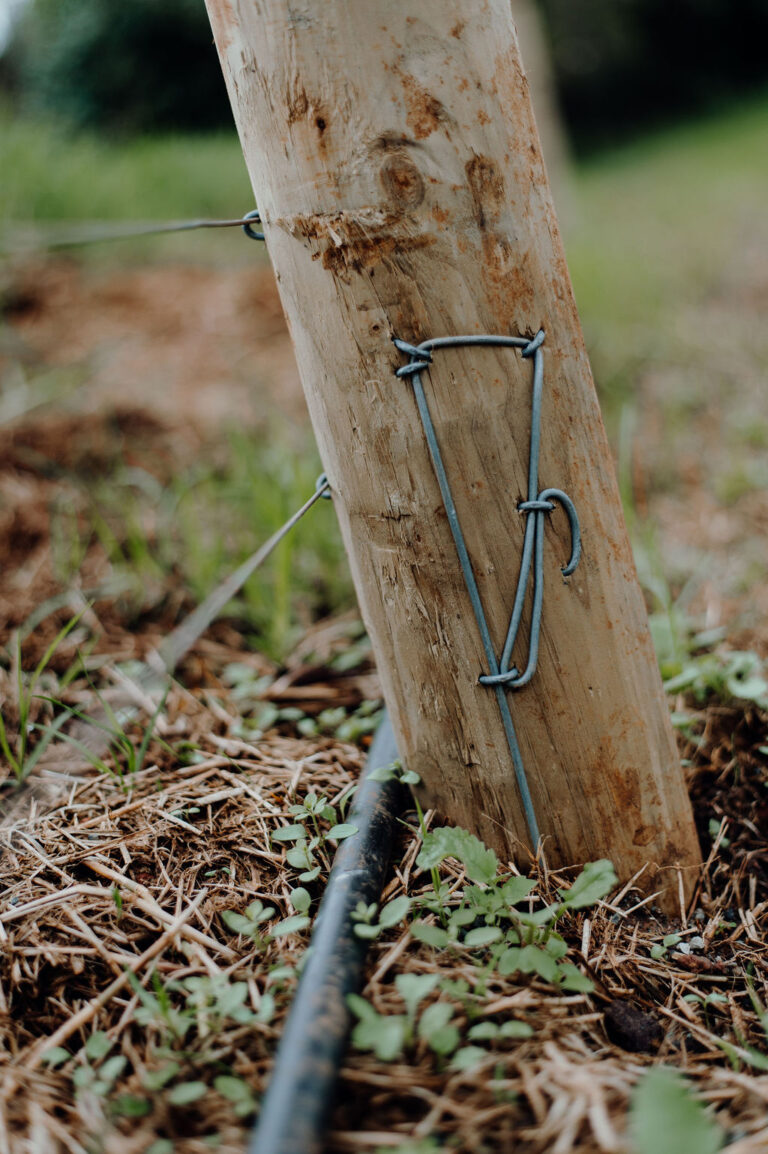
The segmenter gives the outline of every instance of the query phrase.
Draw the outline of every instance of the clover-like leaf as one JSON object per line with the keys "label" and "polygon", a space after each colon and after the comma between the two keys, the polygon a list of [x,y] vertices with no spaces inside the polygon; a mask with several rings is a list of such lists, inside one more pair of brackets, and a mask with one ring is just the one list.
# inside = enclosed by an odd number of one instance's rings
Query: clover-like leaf
{"label": "clover-like leaf", "polygon": [[602,859],[595,862],[587,863],[570,888],[559,890],[564,906],[572,910],[577,910],[592,905],[607,895],[618,883],[613,864],[608,860]]}
{"label": "clover-like leaf", "polygon": [[419,974],[406,973],[395,976],[395,987],[405,1003],[409,1018],[413,1018],[419,1005],[436,987],[441,979],[439,973]]}
{"label": "clover-like leaf", "polygon": [[483,842],[468,831],[457,827],[441,827],[427,833],[424,838],[422,848],[417,858],[417,865],[422,869],[427,870],[435,868],[447,857],[454,857],[463,864],[468,877],[473,881],[489,884],[494,880],[498,871],[498,859],[494,851],[485,846]]}

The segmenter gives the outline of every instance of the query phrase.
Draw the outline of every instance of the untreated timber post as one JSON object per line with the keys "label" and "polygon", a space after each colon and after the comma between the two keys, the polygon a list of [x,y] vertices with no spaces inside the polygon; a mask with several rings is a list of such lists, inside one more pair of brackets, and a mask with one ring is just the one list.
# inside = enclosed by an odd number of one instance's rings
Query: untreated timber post
{"label": "untreated timber post", "polygon": [[[416,403],[415,378],[398,378],[395,371],[414,360],[392,345],[460,334],[502,334],[530,338],[544,330],[540,484],[570,494],[582,523],[583,557],[573,576],[561,576],[572,544],[564,510],[518,509],[529,498],[532,362],[517,349],[464,347],[439,351],[420,377],[496,654],[503,649],[529,518],[543,522],[545,587],[538,670],[525,688],[500,694],[511,712],[539,826],[550,862],[571,863],[608,856],[624,879],[645,865],[649,885],[677,864],[688,878],[699,862],[699,850],[652,646],[544,168],[508,0],[322,0],[206,0],[319,446],[402,757],[421,775],[432,804],[509,857],[531,843],[496,691],[477,680],[490,669]],[[527,607],[513,658],[523,670],[531,619]]]}

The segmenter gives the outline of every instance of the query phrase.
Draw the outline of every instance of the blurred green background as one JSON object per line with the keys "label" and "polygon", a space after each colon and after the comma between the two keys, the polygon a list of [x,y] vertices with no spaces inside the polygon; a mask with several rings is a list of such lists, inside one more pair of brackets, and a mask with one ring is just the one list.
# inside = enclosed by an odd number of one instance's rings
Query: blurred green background
{"label": "blurred green background", "polygon": [[[768,78],[768,4],[763,0],[578,0],[536,0],[535,7],[543,24],[560,105],[570,139],[577,151],[589,151],[668,118],[715,108],[764,84]],[[222,127],[232,122],[202,0],[38,0],[26,5],[17,0],[3,0],[4,7],[18,14],[16,33],[4,64],[4,81],[28,111],[53,113],[76,125],[129,132]],[[526,20],[530,0],[512,0],[512,10]]]}
{"label": "blurred green background", "polygon": [[[534,86],[537,110],[551,99],[560,127],[542,126],[546,149],[558,135],[565,143],[551,165],[576,295],[619,471],[641,575],[653,607],[679,601],[714,624],[737,617],[753,630],[768,616],[766,537],[753,530],[766,517],[768,421],[763,405],[768,349],[763,319],[768,290],[768,225],[764,208],[768,175],[768,2],[764,0],[582,0],[540,0],[534,7],[512,0]],[[0,226],[9,259],[0,281],[0,342],[12,332],[18,263],[41,253],[40,243],[14,248],[25,227],[43,230],[63,222],[237,216],[254,202],[225,94],[202,0],[0,0],[0,14],[16,13],[15,32],[0,60]],[[305,425],[280,433],[282,417],[253,430],[244,419],[221,464],[196,473],[186,521],[157,504],[151,543],[111,526],[120,550],[142,557],[145,584],[153,573],[161,585],[171,568],[196,602],[304,496],[317,462]],[[247,589],[243,613],[271,653],[283,652],[300,604],[311,604],[310,617],[352,603],[339,542],[331,530],[284,548],[273,572]],[[227,270],[265,260],[238,232],[151,238],[67,251],[67,259],[91,271],[174,264]],[[10,357],[0,380],[0,401],[17,392],[30,407],[55,396],[63,370]],[[276,469],[273,489],[257,486],[260,465],[303,456],[302,468]],[[527,53],[524,22],[537,21],[538,56]],[[95,358],[77,368],[78,382],[99,371]],[[259,359],[247,361],[258,391]],[[125,510],[125,488],[109,509]],[[266,604],[281,605],[276,627]]]}

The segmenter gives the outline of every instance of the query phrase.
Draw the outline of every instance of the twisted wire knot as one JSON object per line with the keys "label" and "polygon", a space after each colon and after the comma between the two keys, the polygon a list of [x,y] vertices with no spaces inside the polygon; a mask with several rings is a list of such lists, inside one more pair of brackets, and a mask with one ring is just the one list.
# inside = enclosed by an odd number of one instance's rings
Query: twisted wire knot
{"label": "twisted wire knot", "polygon": [[527,359],[534,355],[539,348],[543,345],[545,338],[545,331],[541,328],[532,339],[527,342],[521,351],[521,356]]}
{"label": "twisted wire knot", "polygon": [[413,359],[407,364],[397,369],[395,375],[400,378],[406,378],[419,373],[430,366],[433,360],[431,352],[422,346],[416,346],[394,337],[393,342],[398,350],[409,355]]}
{"label": "twisted wire knot", "polygon": [[543,512],[551,512],[555,507],[552,502],[539,499],[535,500],[520,502],[517,507],[519,512],[525,513],[542,511]]}

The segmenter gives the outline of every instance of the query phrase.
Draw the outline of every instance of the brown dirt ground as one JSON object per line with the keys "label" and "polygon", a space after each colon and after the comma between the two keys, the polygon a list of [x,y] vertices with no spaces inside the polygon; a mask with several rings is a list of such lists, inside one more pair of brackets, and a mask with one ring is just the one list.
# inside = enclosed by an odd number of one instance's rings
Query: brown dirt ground
{"label": "brown dirt ground", "polygon": [[[297,961],[307,935],[271,944],[265,957],[225,929],[220,914],[261,896],[285,915],[293,875],[266,833],[286,818],[288,803],[314,789],[338,797],[359,772],[361,750],[329,739],[297,740],[285,726],[255,743],[231,737],[236,712],[221,675],[233,659],[276,677],[276,668],[251,652],[232,623],[222,622],[196,647],[166,706],[145,767],[126,792],[87,765],[69,766],[65,797],[54,767],[44,770],[56,788],[25,813],[15,812],[0,861],[0,1040],[0,1150],[143,1152],[162,1136],[181,1154],[204,1154],[214,1133],[224,1154],[242,1150],[247,1130],[216,1090],[182,1110],[159,1092],[147,1118],[113,1116],[99,1097],[72,1093],[71,1068],[47,1071],[38,1064],[44,1041],[56,1030],[75,1054],[93,1029],[105,1030],[127,1061],[119,1092],[140,1094],[142,1076],[157,1067],[163,1039],[132,1024],[138,1001],[127,985],[102,1007],[97,996],[147,949],[178,914],[187,917],[155,962],[160,978],[222,973],[249,982],[249,1006],[258,1011],[268,984],[267,964]],[[630,887],[563,926],[573,959],[595,979],[595,993],[555,997],[544,981],[490,977],[478,1014],[495,1022],[517,1017],[533,1027],[531,1038],[492,1046],[486,1064],[468,1073],[454,1072],[419,1043],[395,1064],[350,1052],[328,1150],[334,1153],[392,1148],[433,1135],[459,1154],[626,1152],[626,1107],[633,1085],[650,1063],[682,1067],[717,1113],[733,1154],[768,1152],[768,1075],[749,1066],[747,1046],[766,1048],[745,975],[766,1004],[765,920],[768,913],[766,719],[757,712],[714,706],[697,711],[692,741],[681,743],[704,845],[711,845],[710,822],[725,819],[727,839],[713,849],[694,902],[671,927]],[[259,423],[268,405],[301,422],[303,405],[270,272],[163,266],[116,272],[55,260],[18,266],[5,275],[5,325],[0,331],[3,421],[0,425],[0,627],[4,640],[42,605],[64,597],[25,644],[25,663],[35,662],[89,589],[109,577],[108,559],[94,546],[83,559],[79,589],[61,590],[50,540],[51,504],[77,501],[78,486],[126,460],[163,481],[206,447],[220,422]],[[660,524],[659,548],[683,576],[703,557],[708,568],[688,597],[709,625],[729,624],[733,640],[768,649],[765,533],[768,504],[752,470],[760,435],[752,385],[733,420],[728,460],[721,459],[722,392],[686,415],[671,442],[665,405],[686,375],[673,366],[639,381],[642,408],[633,480],[638,510]],[[135,620],[108,594],[95,603],[50,670],[62,676],[84,637],[95,635],[94,653],[113,662],[146,655],[183,606],[172,588]],[[366,995],[380,1010],[403,1011],[392,981],[396,969],[475,980],[474,962],[464,953],[443,957],[396,929],[373,944]],[[353,705],[377,691],[369,675],[333,679],[323,660],[307,663],[299,652],[270,692],[313,713],[330,703]],[[219,1037],[222,1064],[262,1092],[292,987],[290,979],[276,989],[277,1015],[257,1028],[228,1026]],[[643,1052],[629,1053],[606,1032],[606,1013],[616,1002],[651,1012],[656,1024]],[[405,835],[386,897],[422,892],[429,882],[414,865],[418,840]],[[704,948],[653,959],[649,950],[670,927],[704,940]],[[213,1081],[202,1028],[184,1058],[184,1076]],[[167,746],[195,741],[206,760],[179,769]],[[720,316],[715,300],[687,321],[698,342]],[[563,882],[539,863],[537,902]],[[749,301],[737,305],[751,319],[763,290],[763,264]],[[87,705],[90,688],[82,678],[67,689],[70,703]],[[449,861],[442,876],[460,890],[463,873]],[[11,700],[11,671],[1,670],[0,693]],[[701,1001],[715,990],[726,1001],[705,1009]],[[723,1059],[722,1038],[738,1049],[730,1063]],[[750,463],[745,477],[734,467],[734,452]],[[117,876],[124,907],[117,911],[112,886]],[[457,1020],[466,1025],[467,1006],[456,1000]],[[733,299],[726,274],[721,292]]]}

